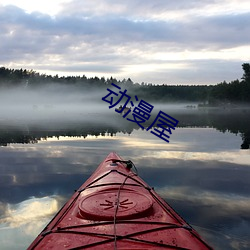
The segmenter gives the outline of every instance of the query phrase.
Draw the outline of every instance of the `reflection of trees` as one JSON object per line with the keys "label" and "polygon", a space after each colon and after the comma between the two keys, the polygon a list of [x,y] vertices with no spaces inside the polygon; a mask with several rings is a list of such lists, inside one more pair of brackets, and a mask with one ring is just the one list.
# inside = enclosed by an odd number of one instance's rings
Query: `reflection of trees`
{"label": "reflection of trees", "polygon": [[205,110],[194,111],[193,113],[185,114],[176,114],[176,118],[180,120],[179,126],[184,127],[190,126],[193,127],[211,127],[216,129],[224,133],[227,131],[236,134],[240,134],[242,138],[243,142],[241,146],[242,149],[248,149],[250,144],[250,109],[203,109]]}
{"label": "reflection of trees", "polygon": [[[102,117],[94,122],[88,122],[56,123],[52,123],[36,125],[29,125],[27,130],[27,125],[25,127],[13,127],[10,129],[9,125],[0,126],[0,146],[6,146],[12,143],[36,143],[40,140],[55,137],[59,138],[60,136],[77,137],[82,137],[86,138],[88,135],[97,136],[95,137],[108,135],[113,137],[117,133],[131,134],[134,129],[139,129],[139,126],[135,123],[128,121],[117,114],[110,111],[112,116],[106,117]],[[243,141],[241,147],[243,149],[248,149],[250,145],[250,110],[227,110],[221,109],[213,110],[206,109],[202,110],[197,110],[185,111],[182,113],[174,113],[169,111],[170,115],[179,120],[178,127],[212,127],[224,133],[224,132],[228,131],[235,134],[240,134]],[[145,127],[150,125],[150,122],[146,122]],[[152,117],[157,116],[154,113]]]}
{"label": "reflection of trees", "polygon": [[243,143],[241,145],[241,149],[249,149],[250,145],[250,131],[247,131],[249,132],[242,135],[243,141]]}
{"label": "reflection of trees", "polygon": [[85,138],[90,135],[98,137],[99,136],[106,136],[104,135],[113,136],[119,132],[127,134],[131,134],[134,129],[139,129],[136,124],[130,122],[126,122],[118,115],[112,117],[114,122],[106,122],[111,118],[107,116],[107,119],[94,122],[78,122],[66,123],[48,122],[48,124],[33,125],[17,126],[19,125],[9,127],[8,124],[4,125],[0,125],[0,146],[6,146],[12,143],[22,143],[20,144],[36,143],[42,139],[47,140],[45,139],[56,137],[59,139],[60,136],[77,137],[81,137]]}
{"label": "reflection of trees", "polygon": [[8,144],[15,143],[26,144],[30,144],[37,143],[39,139],[34,135],[28,135],[24,132],[26,131],[18,131],[8,130],[8,128],[6,128],[5,127],[3,131],[1,127],[0,134],[0,146],[7,146]]}

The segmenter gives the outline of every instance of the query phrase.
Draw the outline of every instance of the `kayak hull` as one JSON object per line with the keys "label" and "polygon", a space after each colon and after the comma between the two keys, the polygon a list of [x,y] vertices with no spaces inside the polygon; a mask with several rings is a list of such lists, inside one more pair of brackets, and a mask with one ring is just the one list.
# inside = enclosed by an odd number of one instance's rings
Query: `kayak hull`
{"label": "kayak hull", "polygon": [[119,156],[112,151],[105,159],[91,176],[76,192],[32,243],[28,249],[106,249],[169,249],[212,249],[189,224],[174,211],[172,207],[168,204],[145,182],[130,168],[134,165],[129,161],[125,161]]}

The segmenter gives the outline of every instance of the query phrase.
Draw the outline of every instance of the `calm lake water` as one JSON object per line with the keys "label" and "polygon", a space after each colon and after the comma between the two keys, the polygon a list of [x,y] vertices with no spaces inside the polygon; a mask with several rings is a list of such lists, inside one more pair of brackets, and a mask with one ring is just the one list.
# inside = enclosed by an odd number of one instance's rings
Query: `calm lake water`
{"label": "calm lake water", "polygon": [[0,239],[1,249],[25,249],[73,193],[91,174],[111,150],[117,152],[122,158],[132,160],[136,166],[141,177],[151,186],[183,217],[216,249],[250,249],[250,152],[249,148],[250,134],[250,110],[204,110],[167,107],[161,109],[180,121],[178,126],[170,137],[169,144],[149,132],[139,129],[139,126],[122,118],[116,113],[106,107],[106,114],[96,112],[81,114],[64,111],[60,118],[50,113],[43,114],[39,107],[32,107],[33,111],[38,109],[40,113],[39,117],[23,118],[17,116],[0,118]]}

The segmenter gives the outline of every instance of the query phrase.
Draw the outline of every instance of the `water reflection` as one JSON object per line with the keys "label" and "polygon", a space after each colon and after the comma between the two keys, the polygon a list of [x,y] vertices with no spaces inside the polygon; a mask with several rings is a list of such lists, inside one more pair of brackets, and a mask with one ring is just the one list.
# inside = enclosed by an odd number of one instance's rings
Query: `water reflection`
{"label": "water reflection", "polygon": [[[136,165],[140,175],[149,185],[154,186],[157,192],[168,202],[189,222],[196,227],[203,236],[217,249],[250,249],[250,243],[250,200],[249,196],[250,192],[249,182],[250,176],[250,155],[248,150],[240,150],[239,146],[242,142],[242,138],[239,133],[239,129],[234,133],[229,129],[230,123],[223,133],[211,126],[195,127],[188,122],[193,120],[188,115],[172,135],[169,144],[148,132],[133,128],[133,123],[129,122],[123,124],[122,130],[113,127],[114,135],[110,136],[108,128],[100,125],[100,131],[105,131],[105,136],[97,136],[71,137],[78,135],[83,135],[85,130],[81,124],[75,124],[75,129],[71,130],[65,125],[64,129],[36,129],[32,130],[38,139],[38,143],[25,145],[12,143],[0,148],[0,191],[0,238],[2,249],[25,249],[58,209],[89,176],[110,151],[116,151],[125,159],[131,159]],[[90,128],[94,131],[99,131],[96,126]],[[129,135],[125,133],[126,129],[130,131]]]}
{"label": "water reflection", "polygon": [[[60,136],[81,137],[85,138],[89,135],[102,136],[108,135],[112,136],[118,133],[122,132],[130,135],[134,130],[138,130],[139,126],[135,123],[128,121],[112,110],[106,110],[102,112],[84,114],[74,114],[74,116],[68,119],[64,120],[62,118],[48,119],[28,122],[20,120],[18,123],[11,120],[2,122],[0,124],[0,146],[6,146],[12,143],[21,143],[25,144],[30,143],[36,143],[40,140],[55,137],[60,138]],[[224,133],[227,131],[234,134],[241,136],[242,140],[239,145],[239,148],[244,149],[249,149],[250,141],[250,109],[223,110],[221,109],[216,110],[198,109],[191,110],[176,109],[168,111],[170,112],[168,113],[180,121],[177,127],[187,127],[191,128],[196,127],[205,128],[207,127],[214,128]],[[149,126],[150,122],[149,121],[145,123],[145,127]],[[164,110],[168,107],[164,108],[158,107],[158,109]]]}
{"label": "water reflection", "polygon": [[[25,224],[31,224],[31,220],[33,226],[35,221],[41,222],[44,217],[46,218],[47,217],[57,212],[59,208],[57,200],[55,197],[50,197],[36,198],[34,197],[16,204],[7,204],[4,210],[5,212],[5,216],[4,218],[0,220],[0,222],[6,225],[8,224],[11,228],[14,228],[19,227]],[[25,233],[31,233],[30,228],[26,227]]]}
{"label": "water reflection", "polygon": [[34,197],[16,204],[9,204],[11,203],[4,204],[3,214],[0,219],[0,235],[1,249],[24,249],[24,247],[29,245],[30,239],[36,237],[37,230],[42,230],[46,224],[47,220],[52,218],[53,215],[58,211],[62,204],[60,204],[60,197],[50,196],[52,197],[34,198]]}

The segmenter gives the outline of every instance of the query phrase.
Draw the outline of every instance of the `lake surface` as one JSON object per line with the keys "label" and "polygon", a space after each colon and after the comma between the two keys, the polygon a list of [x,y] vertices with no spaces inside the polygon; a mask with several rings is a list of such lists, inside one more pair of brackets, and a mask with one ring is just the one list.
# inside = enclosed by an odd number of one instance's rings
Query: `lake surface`
{"label": "lake surface", "polygon": [[186,109],[182,107],[165,106],[159,108],[180,121],[171,135],[169,144],[148,131],[140,129],[138,125],[124,119],[115,112],[106,108],[106,113],[101,112],[75,113],[69,110],[63,111],[60,117],[51,112],[43,113],[43,109],[53,109],[49,106],[41,108],[32,106],[30,112],[40,113],[38,116],[27,117],[6,115],[0,118],[0,235],[1,249],[25,249],[79,186],[87,179],[100,163],[111,151],[115,151],[123,158],[132,160],[136,166],[141,177],[151,186],[211,244],[216,249],[250,249],[250,152],[249,148],[250,134],[250,110],[230,110],[226,109],[210,110]]}

